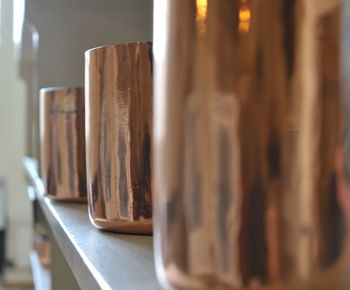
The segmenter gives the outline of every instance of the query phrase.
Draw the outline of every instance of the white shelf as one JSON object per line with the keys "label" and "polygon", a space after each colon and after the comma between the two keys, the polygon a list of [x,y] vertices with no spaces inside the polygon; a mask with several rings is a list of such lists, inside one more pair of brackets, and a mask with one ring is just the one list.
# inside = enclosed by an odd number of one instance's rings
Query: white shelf
{"label": "white shelf", "polygon": [[33,162],[30,158],[25,158],[24,163],[28,176],[32,179],[32,183],[35,188],[36,198],[45,216],[56,241],[68,263],[81,289],[103,289],[142,290],[156,290],[161,288],[156,279],[153,258],[153,240],[151,236],[129,235],[103,232],[93,227],[89,220],[87,205],[83,204],[53,202],[44,196],[43,187]]}

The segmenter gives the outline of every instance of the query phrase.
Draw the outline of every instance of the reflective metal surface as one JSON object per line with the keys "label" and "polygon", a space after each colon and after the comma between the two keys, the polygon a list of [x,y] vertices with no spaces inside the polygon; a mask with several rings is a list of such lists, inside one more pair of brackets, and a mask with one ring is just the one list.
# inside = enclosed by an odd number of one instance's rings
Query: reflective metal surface
{"label": "reflective metal surface", "polygon": [[84,90],[81,88],[45,88],[40,90],[40,115],[41,175],[45,188],[46,193],[50,198],[58,200],[77,201],[87,201],[86,182],[85,149],[84,122]]}
{"label": "reflective metal surface", "polygon": [[95,226],[103,229],[120,232],[139,233],[152,233],[152,211],[150,146],[152,113],[152,77],[151,48],[150,44],[145,42],[106,46],[86,51],[85,81],[86,89],[86,134],[87,156],[87,177],[90,217]]}
{"label": "reflective metal surface", "polygon": [[233,1],[213,0],[155,0],[154,31],[155,80],[153,153],[154,159],[154,207],[155,247],[158,276],[165,288],[193,289],[350,289],[350,214],[349,85],[350,81],[349,40],[349,1],[327,0],[242,0]]}

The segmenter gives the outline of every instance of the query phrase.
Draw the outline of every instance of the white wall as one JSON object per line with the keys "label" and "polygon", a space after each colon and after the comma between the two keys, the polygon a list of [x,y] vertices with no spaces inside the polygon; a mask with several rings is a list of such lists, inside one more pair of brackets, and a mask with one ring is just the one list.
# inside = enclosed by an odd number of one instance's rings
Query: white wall
{"label": "white wall", "polygon": [[84,85],[84,52],[88,49],[107,44],[135,41],[152,41],[152,24],[153,0],[36,0],[26,0],[26,19],[35,25],[38,31],[40,40],[39,49],[39,87],[50,86],[71,86]]}
{"label": "white wall", "polygon": [[25,87],[18,77],[17,64],[15,58],[14,45],[12,40],[13,14],[12,8],[13,4],[13,0],[1,0],[1,12],[0,16],[1,24],[0,33],[1,37],[0,52],[0,176],[5,178],[7,185],[7,204],[9,231],[8,232],[8,249],[7,256],[11,260],[19,267],[24,267],[29,265],[28,258],[28,251],[31,246],[31,207],[26,194],[26,186],[23,167],[21,159],[24,155],[25,149]]}

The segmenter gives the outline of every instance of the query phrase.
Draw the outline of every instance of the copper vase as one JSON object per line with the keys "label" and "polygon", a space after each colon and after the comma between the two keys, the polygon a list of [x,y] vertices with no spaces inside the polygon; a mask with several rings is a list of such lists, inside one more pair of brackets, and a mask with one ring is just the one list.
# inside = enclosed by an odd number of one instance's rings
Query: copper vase
{"label": "copper vase", "polygon": [[40,135],[41,175],[47,196],[55,200],[70,201],[86,201],[87,197],[86,184],[85,149],[84,122],[84,90],[81,88],[44,88],[40,90]]}
{"label": "copper vase", "polygon": [[105,46],[89,50],[85,53],[86,115],[87,174],[89,205],[90,216],[94,225],[99,228],[112,231],[130,233],[152,233],[152,208],[150,151],[152,115],[152,74],[151,47],[149,43],[141,42]]}
{"label": "copper vase", "polygon": [[239,0],[235,1],[213,0],[155,0],[154,33],[155,81],[153,154],[154,159],[154,215],[155,247],[158,276],[165,288],[186,289],[261,289],[265,290],[290,289],[306,290],[317,289],[350,289],[350,172],[349,75],[349,1],[325,0]]}

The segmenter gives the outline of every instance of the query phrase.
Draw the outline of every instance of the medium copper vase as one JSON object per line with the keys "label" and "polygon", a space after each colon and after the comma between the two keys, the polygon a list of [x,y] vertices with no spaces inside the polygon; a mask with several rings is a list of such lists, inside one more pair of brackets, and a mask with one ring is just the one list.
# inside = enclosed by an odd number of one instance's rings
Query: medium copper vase
{"label": "medium copper vase", "polygon": [[47,196],[55,200],[70,201],[87,201],[86,180],[85,151],[84,118],[84,90],[81,88],[44,88],[40,90],[40,135],[41,175]]}
{"label": "medium copper vase", "polygon": [[350,63],[348,55],[349,47],[349,1],[320,0],[155,0],[154,42],[155,74],[153,162],[155,252],[158,276],[165,288],[186,289],[260,289],[264,290],[291,289],[305,290],[326,289],[350,289],[350,142],[349,103]]}
{"label": "medium copper vase", "polygon": [[149,43],[140,42],[105,46],[89,50],[85,55],[86,60],[85,73],[86,95],[86,134],[87,156],[87,178],[90,216],[94,225],[99,228],[112,231],[130,233],[152,233],[152,210],[150,146],[152,131],[152,74],[151,47]]}

